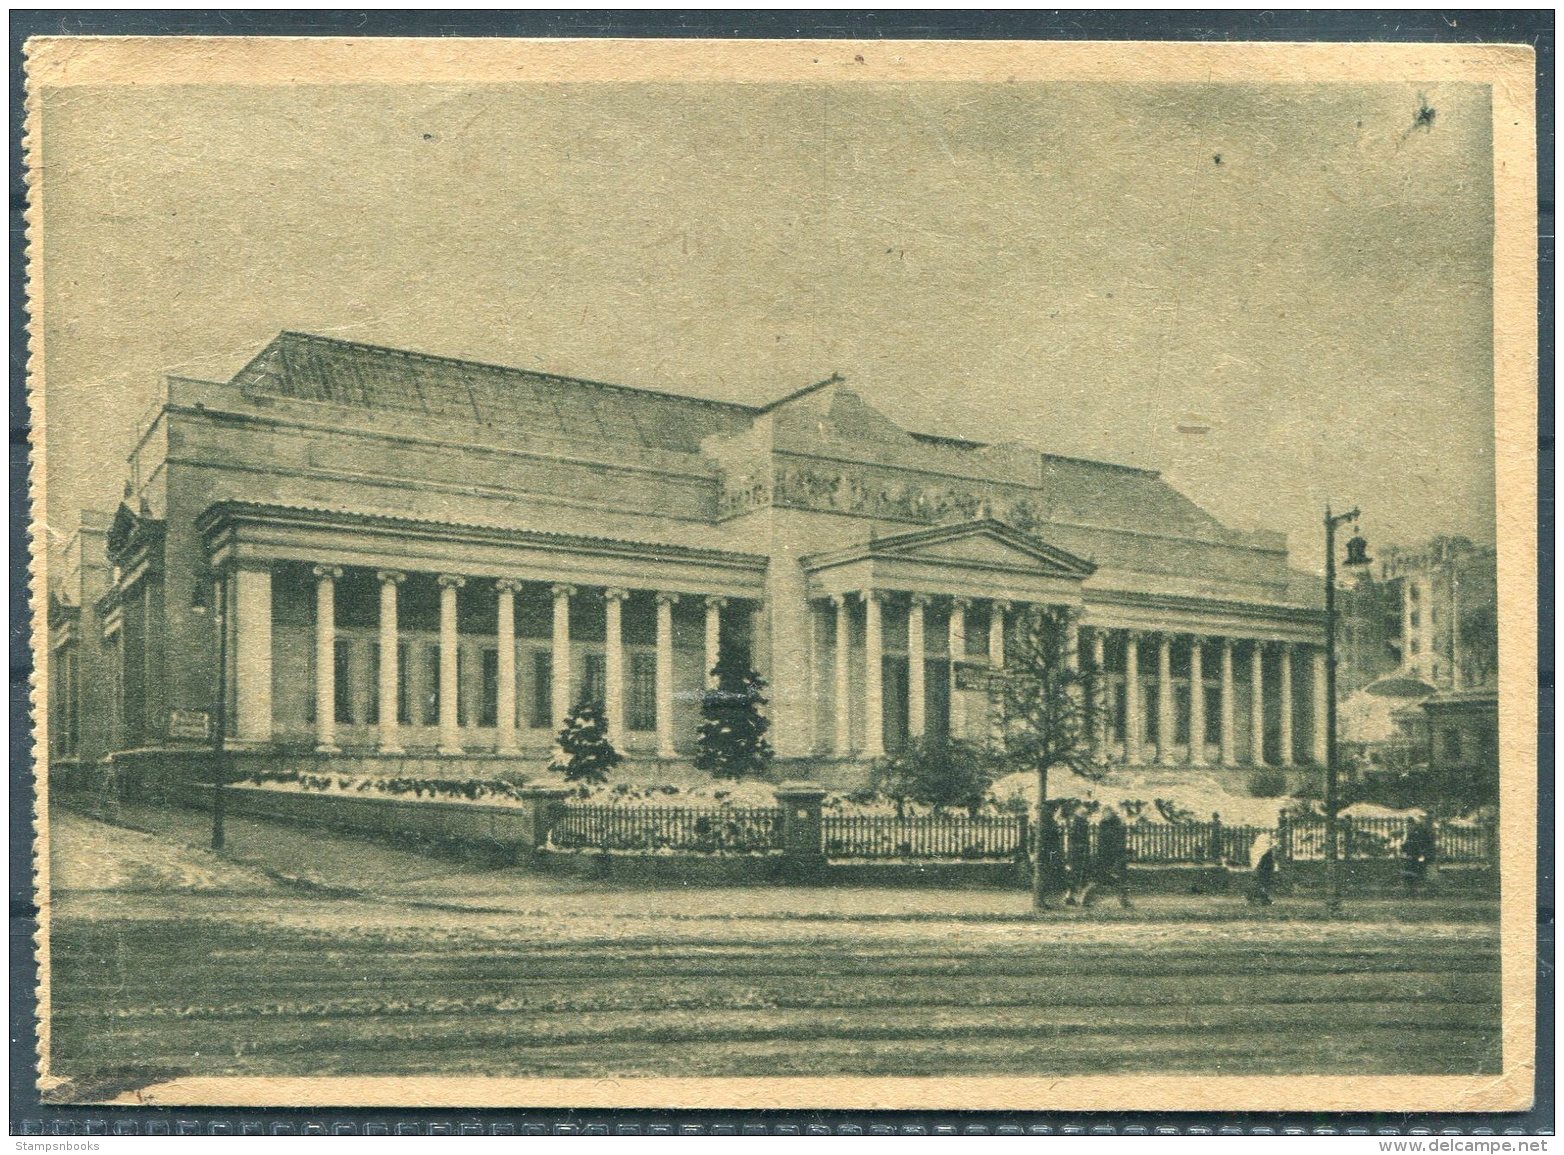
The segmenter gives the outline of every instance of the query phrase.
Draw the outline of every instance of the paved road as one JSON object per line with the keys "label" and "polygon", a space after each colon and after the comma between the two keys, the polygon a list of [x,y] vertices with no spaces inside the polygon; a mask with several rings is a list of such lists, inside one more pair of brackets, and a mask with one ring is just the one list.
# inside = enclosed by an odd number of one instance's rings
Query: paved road
{"label": "paved road", "polygon": [[[54,910],[54,1068],[86,1096],[186,1074],[435,1074],[603,1076],[760,1074],[1441,1073],[1499,1070],[1498,933],[1483,904],[1363,903],[1345,924],[1319,920],[1316,903],[1280,903],[1257,917],[1231,899],[1151,898],[1127,915],[1109,907],[1033,920],[1022,892],[742,889],[628,891],[510,871],[483,871],[323,835],[246,822],[234,830],[236,852],[353,868],[374,896],[288,887],[269,864],[250,887],[59,889]],[[208,853],[180,840],[177,816],[156,837],[197,861]],[[88,823],[110,845],[116,830]]]}

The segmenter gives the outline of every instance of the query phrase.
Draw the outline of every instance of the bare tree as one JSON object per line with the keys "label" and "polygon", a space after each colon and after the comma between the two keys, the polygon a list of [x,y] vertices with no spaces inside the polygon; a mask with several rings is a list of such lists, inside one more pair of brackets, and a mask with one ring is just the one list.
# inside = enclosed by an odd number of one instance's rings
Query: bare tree
{"label": "bare tree", "polygon": [[1058,866],[1046,832],[1051,816],[1047,808],[1048,773],[1059,766],[1094,781],[1104,778],[1107,768],[1097,766],[1092,759],[1093,739],[1104,716],[1102,672],[1083,668],[1079,658],[1077,617],[1074,610],[1033,606],[1018,614],[1002,670],[995,675],[993,692],[1001,715],[993,753],[999,765],[1010,772],[1033,771],[1037,774],[1038,802],[1034,832],[1033,904],[1043,909],[1058,879]]}

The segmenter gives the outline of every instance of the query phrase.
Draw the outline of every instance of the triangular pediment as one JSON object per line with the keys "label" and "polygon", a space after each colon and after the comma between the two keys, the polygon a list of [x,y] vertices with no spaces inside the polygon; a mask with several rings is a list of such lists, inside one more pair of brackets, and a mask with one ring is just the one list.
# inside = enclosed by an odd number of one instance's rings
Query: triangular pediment
{"label": "triangular pediment", "polygon": [[1094,565],[996,520],[981,520],[900,534],[871,543],[871,553],[876,556],[895,556],[958,564],[963,563],[1038,571],[1064,577],[1084,578],[1094,572]]}
{"label": "triangular pediment", "polygon": [[1095,565],[991,518],[956,525],[932,527],[874,539],[862,546],[832,554],[804,560],[808,568],[844,562],[857,558],[922,562],[957,568],[965,566],[1007,570],[1080,581],[1094,573]]}

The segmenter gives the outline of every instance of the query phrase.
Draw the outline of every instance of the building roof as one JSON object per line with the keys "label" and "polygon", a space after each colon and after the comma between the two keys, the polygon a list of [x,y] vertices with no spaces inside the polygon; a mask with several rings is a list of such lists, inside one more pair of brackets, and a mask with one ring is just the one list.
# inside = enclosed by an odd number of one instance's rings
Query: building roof
{"label": "building roof", "polygon": [[[1311,606],[1318,598],[1318,580],[1274,565],[1286,549],[1283,535],[1228,528],[1151,470],[1049,454],[1013,441],[991,444],[906,430],[845,385],[837,374],[757,407],[285,331],[233,377],[230,384],[258,397],[287,398],[478,427],[505,442],[527,435],[572,442],[591,455],[617,461],[641,449],[703,459],[742,480],[753,469],[762,492],[788,493],[785,504],[913,523],[941,523],[986,509],[1011,526],[1106,567],[1181,573],[1195,566],[1208,575],[1283,585],[1287,602]],[[1190,558],[1186,545],[1219,546],[1246,552]],[[777,453],[792,463],[774,466]]]}
{"label": "building roof", "polygon": [[478,362],[455,359],[294,332],[283,332],[233,378],[231,383],[254,393],[374,409],[391,410],[487,425],[514,426],[593,443],[617,442],[690,453],[699,452],[704,437],[743,430],[758,411],[751,407]]}

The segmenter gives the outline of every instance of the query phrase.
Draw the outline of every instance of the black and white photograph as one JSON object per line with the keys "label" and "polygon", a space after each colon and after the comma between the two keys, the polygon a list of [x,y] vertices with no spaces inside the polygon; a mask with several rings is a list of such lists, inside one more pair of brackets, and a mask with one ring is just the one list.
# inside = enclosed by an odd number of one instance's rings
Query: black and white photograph
{"label": "black and white photograph", "polygon": [[62,1105],[695,1106],[1487,1111],[1523,1108],[1532,1096],[1536,854],[1536,200],[1531,50],[1504,46],[1083,45],[957,43],[43,39],[27,49],[40,1094]]}

